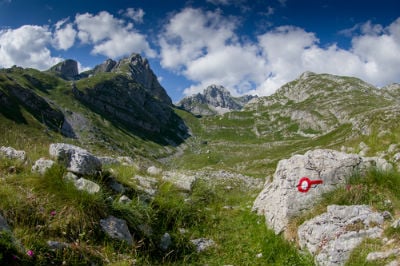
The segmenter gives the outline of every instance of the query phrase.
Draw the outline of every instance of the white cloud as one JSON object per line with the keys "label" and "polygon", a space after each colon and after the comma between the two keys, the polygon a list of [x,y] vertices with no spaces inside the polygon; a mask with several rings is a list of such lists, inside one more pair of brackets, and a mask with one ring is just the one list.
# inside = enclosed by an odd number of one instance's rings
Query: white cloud
{"label": "white cloud", "polygon": [[52,56],[49,47],[52,41],[52,35],[48,28],[46,27],[30,25],[25,25],[16,29],[9,29],[0,31],[0,67],[11,67],[12,65],[16,65],[24,67],[31,67],[43,70],[48,68],[61,61],[62,61],[62,58]]}
{"label": "white cloud", "polygon": [[53,44],[55,48],[62,50],[67,50],[73,46],[74,45],[77,32],[73,27],[73,23],[67,23],[69,19],[69,18],[59,21],[55,24],[55,30],[53,38]]}
{"label": "white cloud", "polygon": [[125,11],[123,10],[120,11],[120,14],[122,14],[127,17],[131,19],[135,22],[139,23],[143,23],[143,18],[145,14],[145,12],[140,8],[137,9],[133,8],[127,8]]}
{"label": "white cloud", "polygon": [[78,29],[78,38],[84,43],[94,45],[92,53],[105,55],[109,57],[114,58],[131,54],[133,52],[144,53],[149,57],[154,57],[156,54],[154,50],[150,48],[150,46],[146,39],[146,36],[137,32],[131,23],[126,23],[124,20],[115,18],[113,15],[105,11],[103,11],[95,15],[88,13],[76,15],[75,22]]}
{"label": "white cloud", "polygon": [[269,95],[284,84],[296,78],[305,71],[310,71],[357,77],[378,86],[400,81],[400,18],[395,21],[387,27],[369,22],[359,24],[345,32],[352,40],[352,46],[348,49],[343,49],[334,44],[322,47],[316,34],[294,26],[281,26],[257,36],[257,40],[243,42],[236,33],[238,24],[236,19],[224,17],[220,11],[208,12],[199,9],[187,8],[171,17],[159,38],[161,61],[162,67],[173,70],[195,83],[184,90],[186,95],[200,92],[211,83],[224,85],[235,95],[247,93],[262,95]]}

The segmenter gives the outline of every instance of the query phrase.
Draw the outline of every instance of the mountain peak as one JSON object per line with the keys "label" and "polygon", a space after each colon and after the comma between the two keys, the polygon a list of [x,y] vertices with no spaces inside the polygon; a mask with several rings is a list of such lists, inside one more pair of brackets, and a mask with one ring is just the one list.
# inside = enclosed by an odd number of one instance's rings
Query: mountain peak
{"label": "mountain peak", "polygon": [[59,63],[52,67],[47,71],[51,72],[55,73],[62,78],[68,80],[73,80],[77,78],[79,74],[78,67],[78,65],[76,61],[71,59],[68,59],[64,61]]}

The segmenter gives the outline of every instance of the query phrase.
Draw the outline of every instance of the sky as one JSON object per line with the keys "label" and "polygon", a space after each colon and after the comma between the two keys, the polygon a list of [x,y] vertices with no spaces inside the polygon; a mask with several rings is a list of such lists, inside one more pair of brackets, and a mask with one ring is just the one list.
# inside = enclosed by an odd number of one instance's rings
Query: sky
{"label": "sky", "polygon": [[233,0],[98,0],[94,1],[84,0],[0,0],[0,68],[7,68],[14,65],[45,70],[65,59],[77,60],[81,72],[92,68],[109,58],[117,60],[136,52],[149,60],[152,69],[174,102],[195,93],[201,92],[211,84],[222,85],[235,96],[250,94],[262,96],[270,95],[283,85],[295,79],[305,71],[358,77],[378,87],[400,82],[400,2],[396,0]]}

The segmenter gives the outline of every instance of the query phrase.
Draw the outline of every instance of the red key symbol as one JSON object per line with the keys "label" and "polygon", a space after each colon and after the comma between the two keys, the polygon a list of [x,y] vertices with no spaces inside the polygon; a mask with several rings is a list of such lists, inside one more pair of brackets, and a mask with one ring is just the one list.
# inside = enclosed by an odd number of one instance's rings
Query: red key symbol
{"label": "red key symbol", "polygon": [[299,181],[298,186],[297,184],[298,191],[304,193],[308,192],[312,185],[322,184],[323,182],[323,180],[311,180],[307,177],[302,177]]}

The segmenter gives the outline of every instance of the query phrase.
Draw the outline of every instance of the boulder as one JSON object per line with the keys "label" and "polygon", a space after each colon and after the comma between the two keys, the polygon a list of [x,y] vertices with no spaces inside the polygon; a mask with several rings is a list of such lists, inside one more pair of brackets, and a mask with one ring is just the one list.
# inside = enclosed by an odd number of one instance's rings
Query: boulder
{"label": "boulder", "polygon": [[79,178],[78,180],[74,181],[74,184],[77,189],[86,191],[91,194],[98,193],[100,190],[100,186],[96,183],[92,181],[88,180],[84,178]]}
{"label": "boulder", "polygon": [[117,218],[113,216],[110,216],[105,219],[100,219],[100,224],[103,230],[109,237],[123,241],[125,241],[130,245],[134,244],[133,243],[133,239],[126,222],[125,220]]}
{"label": "boulder", "polygon": [[9,159],[14,159],[22,161],[25,161],[26,159],[26,152],[22,150],[17,150],[11,147],[0,146],[0,155]]}
{"label": "boulder", "polygon": [[320,215],[302,224],[298,230],[299,243],[301,248],[307,248],[310,253],[315,256],[315,261],[317,265],[344,265],[348,259],[353,249],[357,247],[365,238],[375,238],[380,237],[383,232],[382,228],[384,221],[383,216],[379,213],[373,212],[369,206],[363,205],[345,206],[331,205],[327,207],[327,212]]}
{"label": "boulder", "polygon": [[52,167],[55,162],[53,160],[49,160],[44,158],[39,158],[34,164],[31,169],[32,172],[35,172],[39,173],[43,175],[48,169]]}
{"label": "boulder", "polygon": [[[276,234],[285,230],[290,218],[299,215],[302,211],[310,209],[316,203],[323,193],[334,190],[339,186],[345,184],[346,178],[352,174],[359,166],[362,161],[361,157],[355,154],[348,154],[332,150],[316,149],[318,150],[309,151],[302,155],[295,155],[288,159],[279,161],[277,168],[274,174],[272,182],[268,180],[265,184],[264,188],[256,199],[252,209],[261,215],[265,215],[267,225],[274,230]],[[303,178],[307,178],[311,181],[317,181],[321,184],[313,184],[308,187]]]}
{"label": "boulder", "polygon": [[79,175],[93,175],[100,171],[102,166],[100,160],[95,156],[86,150],[76,146],[70,144],[60,143],[50,144],[49,154],[56,158],[58,162],[66,166],[68,171],[72,172]]}

